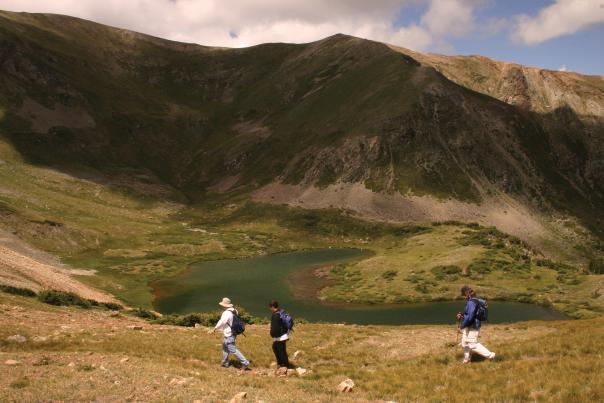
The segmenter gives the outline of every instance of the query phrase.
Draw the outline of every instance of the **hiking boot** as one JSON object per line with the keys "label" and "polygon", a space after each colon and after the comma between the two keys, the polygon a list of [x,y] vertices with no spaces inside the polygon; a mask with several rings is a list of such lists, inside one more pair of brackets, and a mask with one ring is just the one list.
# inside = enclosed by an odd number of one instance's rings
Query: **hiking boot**
{"label": "hiking boot", "polygon": [[228,363],[222,363],[221,366],[223,368],[229,368],[230,366],[230,364]]}
{"label": "hiking boot", "polygon": [[487,359],[490,361],[494,361],[496,356],[495,352],[494,354],[493,352]]}
{"label": "hiking boot", "polygon": [[243,365],[241,368],[242,371],[251,371],[250,364],[249,362],[247,365]]}

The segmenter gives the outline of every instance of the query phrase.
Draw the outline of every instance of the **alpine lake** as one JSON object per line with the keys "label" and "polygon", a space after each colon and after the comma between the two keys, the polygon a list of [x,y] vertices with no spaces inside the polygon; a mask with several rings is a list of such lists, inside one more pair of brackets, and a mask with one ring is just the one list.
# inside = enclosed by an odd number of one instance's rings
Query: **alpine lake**
{"label": "alpine lake", "polygon": [[[324,303],[316,298],[317,284],[321,280],[312,275],[312,269],[362,258],[368,254],[360,249],[320,249],[240,259],[201,262],[192,265],[179,275],[158,281],[152,284],[155,294],[154,308],[163,314],[214,311],[220,308],[217,304],[224,296],[231,298],[236,307],[241,306],[253,315],[263,317],[269,316],[267,305],[270,299],[275,299],[296,318],[303,318],[312,322],[326,322],[371,325],[428,324],[455,324],[455,313],[464,309],[464,300],[406,304],[370,305]],[[549,320],[566,319],[564,315],[551,309],[535,305],[513,302],[489,301],[489,322],[500,323],[533,320]]]}

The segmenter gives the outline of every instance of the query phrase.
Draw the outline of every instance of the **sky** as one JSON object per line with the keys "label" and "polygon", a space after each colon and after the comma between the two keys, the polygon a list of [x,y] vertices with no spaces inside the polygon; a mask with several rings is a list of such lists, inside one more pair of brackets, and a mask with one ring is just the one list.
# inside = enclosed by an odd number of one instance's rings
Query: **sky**
{"label": "sky", "polygon": [[43,0],[0,0],[0,9],[12,11],[43,12],[65,14],[173,40],[213,46],[243,47],[268,42],[286,42],[301,43],[315,41],[336,33],[342,33],[389,43],[422,52],[469,55],[477,54],[530,66],[604,76],[604,0]]}

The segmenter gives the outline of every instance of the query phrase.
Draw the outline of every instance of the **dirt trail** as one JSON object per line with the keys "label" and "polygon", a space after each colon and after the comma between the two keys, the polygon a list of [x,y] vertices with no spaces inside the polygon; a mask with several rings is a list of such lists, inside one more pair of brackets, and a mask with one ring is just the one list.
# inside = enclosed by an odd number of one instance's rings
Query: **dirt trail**
{"label": "dirt trail", "polygon": [[32,248],[8,233],[0,231],[0,283],[27,288],[37,291],[44,289],[52,289],[73,292],[83,297],[101,302],[118,302],[115,298],[110,295],[83,284],[70,276],[75,275],[94,275],[94,271],[73,269],[61,263],[55,258],[45,253]]}

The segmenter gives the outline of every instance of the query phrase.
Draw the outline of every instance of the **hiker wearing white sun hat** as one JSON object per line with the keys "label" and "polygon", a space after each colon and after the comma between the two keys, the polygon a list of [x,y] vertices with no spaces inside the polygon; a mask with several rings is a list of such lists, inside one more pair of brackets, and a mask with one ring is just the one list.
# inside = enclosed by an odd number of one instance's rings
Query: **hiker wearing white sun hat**
{"label": "hiker wearing white sun hat", "polygon": [[244,370],[249,369],[250,362],[245,357],[236,347],[236,337],[238,334],[238,327],[243,325],[234,326],[234,322],[242,322],[237,311],[229,298],[225,297],[218,304],[224,308],[224,312],[222,314],[220,319],[214,328],[207,333],[213,333],[217,330],[223,332],[223,343],[222,347],[223,353],[222,366],[227,367],[230,365],[228,360],[229,354],[234,354],[240,361]]}

